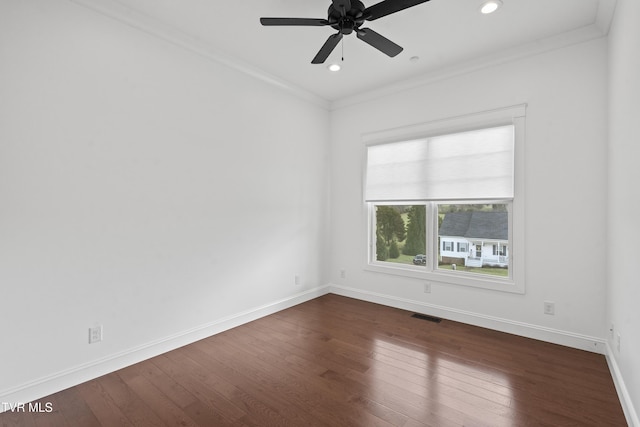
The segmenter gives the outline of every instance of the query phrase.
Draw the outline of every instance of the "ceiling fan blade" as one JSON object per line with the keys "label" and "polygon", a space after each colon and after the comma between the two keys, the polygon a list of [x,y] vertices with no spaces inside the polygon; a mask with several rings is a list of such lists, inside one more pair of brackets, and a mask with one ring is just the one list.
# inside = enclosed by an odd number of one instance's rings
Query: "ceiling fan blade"
{"label": "ceiling fan blade", "polygon": [[397,55],[402,52],[403,48],[376,32],[368,28],[365,28],[357,30],[357,37],[361,40],[391,57],[395,57]]}
{"label": "ceiling fan blade", "polygon": [[369,22],[388,15],[417,5],[428,1],[430,0],[386,0],[369,7],[364,10],[364,15]]}
{"label": "ceiling fan blade", "polygon": [[329,37],[325,43],[317,54],[312,61],[312,64],[320,64],[325,62],[325,61],[343,37],[342,33],[338,33]]}
{"label": "ceiling fan blade", "polygon": [[346,16],[346,14],[351,8],[351,4],[350,0],[332,0],[333,5],[334,9],[340,11],[342,16]]}
{"label": "ceiling fan blade", "polygon": [[330,24],[328,20],[324,19],[304,18],[260,18],[260,21],[263,26],[325,26]]}

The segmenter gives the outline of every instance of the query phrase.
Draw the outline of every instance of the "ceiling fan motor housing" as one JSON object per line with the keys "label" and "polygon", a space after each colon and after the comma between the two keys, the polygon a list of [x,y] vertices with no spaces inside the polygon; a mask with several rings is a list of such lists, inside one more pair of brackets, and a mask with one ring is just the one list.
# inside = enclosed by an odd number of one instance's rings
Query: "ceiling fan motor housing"
{"label": "ceiling fan motor housing", "polygon": [[364,22],[366,18],[364,14],[365,6],[360,0],[351,0],[351,6],[349,10],[343,11],[337,8],[333,2],[329,7],[328,12],[328,20],[332,28],[336,29],[341,33],[345,35],[351,34],[355,30],[359,28]]}

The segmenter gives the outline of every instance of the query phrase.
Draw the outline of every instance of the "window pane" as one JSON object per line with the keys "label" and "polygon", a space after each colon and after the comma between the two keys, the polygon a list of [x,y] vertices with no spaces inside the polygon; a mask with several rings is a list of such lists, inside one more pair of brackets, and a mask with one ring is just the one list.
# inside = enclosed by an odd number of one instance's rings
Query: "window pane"
{"label": "window pane", "polygon": [[376,219],[375,252],[376,260],[395,263],[423,266],[427,265],[426,248],[426,205],[375,205],[375,212]]}
{"label": "window pane", "polygon": [[438,269],[447,270],[452,270],[506,277],[509,275],[509,247],[507,202],[502,204],[438,204],[438,239],[442,243],[438,245]]}

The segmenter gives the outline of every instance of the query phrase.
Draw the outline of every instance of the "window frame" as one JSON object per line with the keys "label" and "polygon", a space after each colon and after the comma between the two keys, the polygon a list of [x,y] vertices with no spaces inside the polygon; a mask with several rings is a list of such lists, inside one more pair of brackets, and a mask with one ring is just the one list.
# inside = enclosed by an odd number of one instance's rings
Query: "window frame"
{"label": "window frame", "polygon": [[[366,244],[364,270],[379,273],[389,274],[447,285],[465,286],[507,292],[525,294],[524,237],[525,228],[524,189],[524,160],[526,104],[515,106],[382,131],[361,135],[364,146],[362,194],[363,211],[366,216],[365,225]],[[372,145],[383,144],[499,126],[514,125],[514,199],[471,201],[441,200],[433,201],[421,200],[382,202],[366,202],[364,195],[366,183],[367,148]],[[470,273],[459,270],[454,271],[438,269],[437,260],[439,240],[438,233],[437,208],[438,204],[473,203],[507,203],[508,220],[509,276],[503,277],[474,273]],[[427,212],[426,236],[427,250],[427,262],[426,266],[393,263],[376,260],[375,247],[375,205],[425,205]]]}

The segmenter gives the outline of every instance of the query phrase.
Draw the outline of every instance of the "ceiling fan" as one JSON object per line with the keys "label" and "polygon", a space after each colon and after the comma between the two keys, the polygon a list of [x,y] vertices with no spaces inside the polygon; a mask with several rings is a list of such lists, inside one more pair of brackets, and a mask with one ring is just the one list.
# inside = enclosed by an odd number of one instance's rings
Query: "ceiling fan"
{"label": "ceiling fan", "polygon": [[263,26],[330,26],[339,32],[331,35],[311,62],[315,64],[323,64],[328,57],[345,35],[355,32],[358,38],[389,56],[394,57],[401,52],[403,48],[369,28],[360,28],[367,21],[372,21],[399,11],[424,3],[430,0],[385,0],[366,8],[360,0],[333,0],[328,10],[328,19],[302,18],[261,18],[260,21]]}

